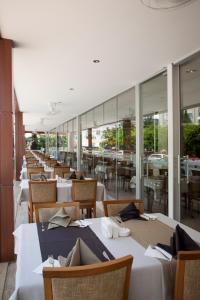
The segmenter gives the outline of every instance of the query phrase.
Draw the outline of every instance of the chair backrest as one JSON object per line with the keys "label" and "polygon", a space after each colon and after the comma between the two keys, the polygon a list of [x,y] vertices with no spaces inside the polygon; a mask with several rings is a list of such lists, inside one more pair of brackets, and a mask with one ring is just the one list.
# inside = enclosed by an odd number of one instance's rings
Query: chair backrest
{"label": "chair backrest", "polygon": [[55,160],[50,159],[50,160],[45,161],[46,165],[50,166],[48,167],[53,167],[57,165],[57,161]]}
{"label": "chair backrest", "polygon": [[72,220],[76,220],[80,219],[80,211],[79,202],[64,202],[62,203],[45,203],[35,204],[34,207],[35,215],[35,219],[37,223],[42,222],[47,222],[51,217],[55,215],[57,211],[61,208],[64,208],[66,212],[72,219]]}
{"label": "chair backrest", "polygon": [[45,182],[45,179],[50,179],[51,177],[51,173],[49,172],[44,172],[40,173],[30,172],[29,175],[29,179],[32,180],[44,180]]}
{"label": "chair backrest", "polygon": [[196,300],[200,299],[200,252],[199,250],[197,251],[180,251],[178,254],[176,272],[175,298],[175,300]]}
{"label": "chair backrest", "polygon": [[71,300],[89,300],[87,299],[100,300],[108,299],[117,300],[127,300],[128,296],[132,261],[133,261],[133,257],[129,255],[118,259],[100,263],[83,266],[59,268],[44,268],[43,272],[45,295],[45,300],[51,300],[55,299],[64,300],[66,299]]}
{"label": "chair backrest", "polygon": [[64,172],[63,174],[63,178],[66,179],[68,179],[70,177],[71,173],[72,172]]}
{"label": "chair backrest", "polygon": [[56,166],[54,166],[54,176],[58,175],[59,177],[64,178],[64,174],[66,173],[70,173],[70,167]]}
{"label": "chair backrest", "polygon": [[37,162],[38,160],[34,157],[28,157],[26,158],[27,162]]}
{"label": "chair backrest", "polygon": [[29,167],[28,165],[27,170],[27,176],[30,180],[31,179],[30,176],[30,172],[31,174],[35,173],[36,174],[45,172],[44,171],[44,167]]}
{"label": "chair backrest", "polygon": [[133,200],[104,200],[103,203],[105,216],[109,217],[110,216],[114,216],[116,215],[123,209],[131,203],[134,203],[135,205],[139,210],[142,215],[144,211],[144,204],[143,200],[135,199]]}
{"label": "chair backrest", "polygon": [[95,202],[96,204],[96,198],[97,184],[97,180],[72,180],[72,199],[73,201],[86,202]]}
{"label": "chair backrest", "polygon": [[38,203],[45,203],[56,202],[57,200],[57,185],[56,187],[57,182],[54,180],[50,180],[52,181],[29,181],[29,200],[31,204]]}

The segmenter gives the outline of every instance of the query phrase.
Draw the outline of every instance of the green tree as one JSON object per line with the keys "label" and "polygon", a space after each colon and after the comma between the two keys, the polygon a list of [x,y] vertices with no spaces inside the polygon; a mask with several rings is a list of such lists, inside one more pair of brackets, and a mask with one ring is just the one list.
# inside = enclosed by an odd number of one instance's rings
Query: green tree
{"label": "green tree", "polygon": [[[117,136],[117,128],[105,128],[107,129],[103,131],[102,137],[102,141],[100,143],[100,147],[105,149],[109,149],[116,148]],[[119,132],[118,134],[118,141],[120,141]]]}
{"label": "green tree", "polygon": [[192,153],[196,154],[197,157],[200,157],[200,125],[198,124],[187,124],[183,126],[183,132],[184,144],[185,148],[184,151],[184,155],[188,155],[188,154]]}
{"label": "green tree", "polygon": [[109,149],[116,148],[120,150],[125,150],[127,145],[125,143],[125,136],[126,134],[130,136],[130,141],[129,145],[133,148],[135,146],[136,136],[136,132],[135,128],[131,128],[130,130],[124,130],[123,127],[116,127],[114,128],[106,128],[106,130],[104,130],[102,136],[102,140],[100,143],[100,147],[105,149]]}
{"label": "green tree", "polygon": [[46,146],[46,136],[44,135],[38,135],[37,139],[38,145],[38,150],[42,149],[40,148],[45,148]]}
{"label": "green tree", "polygon": [[144,127],[143,131],[144,141],[144,149],[146,149],[146,151],[153,151],[154,147],[154,124],[150,124],[150,125]]}

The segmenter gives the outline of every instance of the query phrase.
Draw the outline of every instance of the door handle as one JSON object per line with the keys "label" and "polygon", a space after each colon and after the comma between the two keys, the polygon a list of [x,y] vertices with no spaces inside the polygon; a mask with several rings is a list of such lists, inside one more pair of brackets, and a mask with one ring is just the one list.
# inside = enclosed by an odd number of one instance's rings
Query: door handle
{"label": "door handle", "polygon": [[178,162],[177,160],[178,172],[178,183],[180,186],[180,155],[178,154],[177,158]]}

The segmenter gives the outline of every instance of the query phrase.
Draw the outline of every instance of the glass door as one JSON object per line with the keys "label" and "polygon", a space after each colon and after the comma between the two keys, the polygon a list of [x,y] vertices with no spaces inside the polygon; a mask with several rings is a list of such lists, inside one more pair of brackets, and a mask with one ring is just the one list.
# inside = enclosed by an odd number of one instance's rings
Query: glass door
{"label": "glass door", "polygon": [[181,179],[180,192],[180,200],[181,222],[197,230],[200,230],[200,56],[191,59],[180,66],[180,80],[181,102],[181,143],[180,148],[181,152],[180,165],[180,175]]}

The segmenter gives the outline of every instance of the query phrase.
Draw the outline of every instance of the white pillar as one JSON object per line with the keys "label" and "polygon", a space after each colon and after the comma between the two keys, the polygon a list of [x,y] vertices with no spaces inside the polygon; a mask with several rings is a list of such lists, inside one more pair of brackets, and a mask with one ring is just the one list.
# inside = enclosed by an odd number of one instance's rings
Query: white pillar
{"label": "white pillar", "polygon": [[143,144],[142,139],[143,141],[142,128],[142,116],[140,96],[140,85],[136,85],[135,88],[135,105],[136,125],[136,198],[142,198],[142,180],[143,176],[142,167],[142,158],[143,148]]}
{"label": "white pillar", "polygon": [[180,106],[179,83],[179,67],[172,64],[167,66],[167,83],[168,105],[168,216],[175,219],[179,221],[180,219]]}
{"label": "white pillar", "polygon": [[77,124],[77,171],[80,171],[81,169],[81,125],[80,116],[77,116],[76,120]]}

